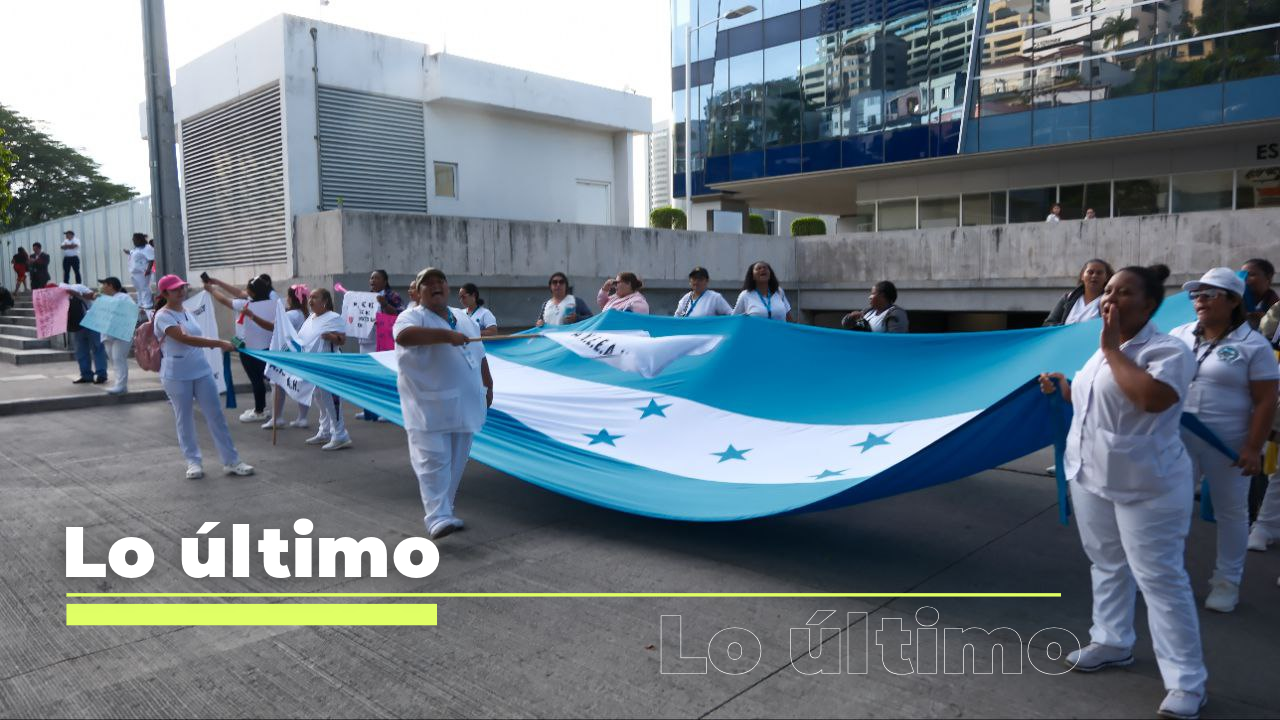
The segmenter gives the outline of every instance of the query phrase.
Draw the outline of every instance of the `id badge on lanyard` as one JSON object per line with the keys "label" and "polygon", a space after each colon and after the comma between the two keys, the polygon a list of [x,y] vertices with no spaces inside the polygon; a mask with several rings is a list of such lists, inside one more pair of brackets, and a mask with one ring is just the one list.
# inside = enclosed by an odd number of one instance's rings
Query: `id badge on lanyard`
{"label": "id badge on lanyard", "polygon": [[[477,366],[475,359],[466,344],[458,347],[470,369],[475,369]],[[448,316],[447,320],[451,330],[457,331],[457,320],[450,309],[448,311]]]}

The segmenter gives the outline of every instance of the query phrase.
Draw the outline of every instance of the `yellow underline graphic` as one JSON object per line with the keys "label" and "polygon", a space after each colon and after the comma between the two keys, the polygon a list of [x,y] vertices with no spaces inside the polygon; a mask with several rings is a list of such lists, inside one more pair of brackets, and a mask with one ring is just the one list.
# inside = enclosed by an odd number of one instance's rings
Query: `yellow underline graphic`
{"label": "yellow underline graphic", "polygon": [[821,598],[1062,598],[1060,592],[940,592],[924,593],[902,592],[513,592],[349,593],[315,592],[311,593],[66,593],[67,598],[428,598],[439,599],[462,598],[587,598],[606,599],[651,598],[655,599],[746,598],[816,599]]}
{"label": "yellow underline graphic", "polygon": [[113,603],[69,603],[66,607],[66,626],[430,626],[437,625],[437,607],[433,604],[387,604],[365,603],[348,604],[312,603],[232,603],[228,604],[136,603],[117,604]]}

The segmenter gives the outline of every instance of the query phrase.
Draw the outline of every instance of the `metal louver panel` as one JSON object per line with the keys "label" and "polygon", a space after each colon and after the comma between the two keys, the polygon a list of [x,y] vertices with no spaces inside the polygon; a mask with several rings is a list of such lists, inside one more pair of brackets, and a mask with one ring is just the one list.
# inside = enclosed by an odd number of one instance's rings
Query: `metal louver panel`
{"label": "metal louver panel", "polygon": [[342,208],[411,212],[427,212],[427,182],[423,110],[420,103],[330,87],[320,86],[318,90],[318,117],[320,140],[320,166],[322,205],[325,209]]}
{"label": "metal louver panel", "polygon": [[189,259],[191,268],[214,267],[287,262],[287,220],[285,207],[282,124],[278,86],[274,84],[230,104],[182,122],[182,158]]}

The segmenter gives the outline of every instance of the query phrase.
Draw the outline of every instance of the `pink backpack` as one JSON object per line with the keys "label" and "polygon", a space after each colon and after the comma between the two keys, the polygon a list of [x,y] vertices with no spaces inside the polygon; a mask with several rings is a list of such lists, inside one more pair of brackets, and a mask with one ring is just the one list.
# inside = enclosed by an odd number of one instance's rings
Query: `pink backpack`
{"label": "pink backpack", "polygon": [[160,341],[155,337],[153,321],[149,320],[138,327],[135,331],[133,338],[133,350],[137,364],[143,370],[157,372],[161,369],[162,351]]}

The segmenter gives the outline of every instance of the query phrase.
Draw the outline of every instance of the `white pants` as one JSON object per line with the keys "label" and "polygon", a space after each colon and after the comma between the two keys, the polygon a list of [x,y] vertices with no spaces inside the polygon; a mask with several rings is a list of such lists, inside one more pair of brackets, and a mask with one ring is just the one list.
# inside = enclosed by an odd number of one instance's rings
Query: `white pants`
{"label": "white pants", "polygon": [[1267,489],[1256,519],[1255,525],[1263,529],[1270,537],[1280,539],[1280,470],[1270,476]]}
{"label": "white pants", "polygon": [[344,440],[349,438],[344,421],[339,398],[318,386],[313,393],[313,404],[317,407],[319,414],[319,434],[328,436],[336,440]]}
{"label": "white pants", "polygon": [[435,520],[454,515],[454,500],[468,460],[474,433],[439,433],[407,429],[410,458],[413,469],[418,479],[421,498],[425,512],[424,522],[428,530]]}
{"label": "white pants", "polygon": [[127,389],[128,371],[128,357],[131,341],[118,339],[103,335],[103,341],[108,357],[111,372],[117,380],[111,389],[123,392]]}
{"label": "white pants", "polygon": [[179,445],[188,463],[200,464],[202,459],[195,428],[194,405],[198,405],[224,465],[236,465],[239,461],[222,408],[217,386],[211,373],[195,380],[178,380],[162,379],[162,383],[175,413]]}
{"label": "white pants", "polygon": [[1189,483],[1155,499],[1134,503],[1115,503],[1083,489],[1074,482],[1070,484],[1072,503],[1084,550],[1092,563],[1093,623],[1090,632],[1092,642],[1116,648],[1131,648],[1135,643],[1134,620],[1137,590],[1141,590],[1148,609],[1148,621],[1156,656],[1166,689],[1202,693],[1207,678],[1199,632],[1197,610],[1184,562],[1184,551],[1194,494]]}
{"label": "white pants", "polygon": [[[1248,502],[1251,478],[1241,475],[1241,469],[1233,466],[1231,459],[1189,432],[1183,432],[1183,440],[1193,464],[1193,477],[1198,482],[1202,476],[1207,479],[1217,532],[1217,555],[1214,576],[1238,585],[1242,579],[1247,551],[1249,529],[1248,520]],[[1239,448],[1244,439],[1237,437],[1222,437],[1228,447]]]}
{"label": "white pants", "polygon": [[150,282],[150,276],[143,273],[131,273],[132,282],[136,292],[138,306],[145,310],[151,309],[153,303]]}

